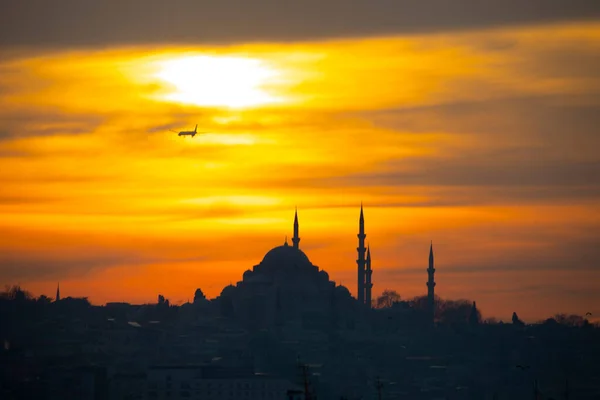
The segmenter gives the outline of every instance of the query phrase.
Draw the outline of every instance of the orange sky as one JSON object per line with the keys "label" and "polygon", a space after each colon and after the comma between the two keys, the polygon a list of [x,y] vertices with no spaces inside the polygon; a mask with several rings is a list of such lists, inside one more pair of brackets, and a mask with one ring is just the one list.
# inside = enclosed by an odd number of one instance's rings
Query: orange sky
{"label": "orange sky", "polygon": [[[372,245],[374,293],[393,288],[404,297],[424,294],[429,243],[433,239],[436,261],[436,289],[442,297],[475,299],[485,316],[509,318],[513,310],[531,321],[559,312],[598,313],[600,270],[599,154],[600,24],[567,24],[430,35],[282,44],[270,43],[208,48],[134,48],[18,55],[0,63],[0,283],[19,284],[36,294],[53,294],[59,280],[63,296],[88,296],[95,304],[110,301],[151,302],[161,293],[175,303],[189,300],[198,286],[211,298],[261,260],[266,252],[292,234],[293,208],[298,205],[302,247],[312,261],[354,292],[359,204],[365,203],[367,241]],[[212,133],[192,138],[179,138],[168,129],[194,129]]]}

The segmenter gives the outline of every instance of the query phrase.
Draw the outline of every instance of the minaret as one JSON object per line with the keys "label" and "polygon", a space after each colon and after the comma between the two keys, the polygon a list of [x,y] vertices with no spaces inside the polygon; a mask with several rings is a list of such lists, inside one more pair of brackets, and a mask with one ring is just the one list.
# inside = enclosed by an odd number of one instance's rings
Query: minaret
{"label": "minaret", "polygon": [[299,248],[300,237],[299,236],[299,226],[297,212],[297,207],[296,209],[294,221],[294,236],[292,240],[293,244],[293,247],[297,249]]}
{"label": "minaret", "polygon": [[433,322],[435,310],[434,297],[434,288],[436,284],[434,280],[434,275],[435,271],[434,264],[434,258],[432,246],[432,241],[430,246],[429,263],[429,267],[427,271],[428,273],[428,283],[427,281],[428,293],[427,297],[428,303],[428,311]]}
{"label": "minaret", "polygon": [[372,300],[371,291],[373,285],[371,278],[372,277],[371,260],[370,250],[370,246],[367,246],[366,267],[366,273],[365,296],[365,303],[368,308],[371,308],[371,298]]}
{"label": "minaret", "polygon": [[477,316],[478,312],[476,305],[476,303],[477,302],[473,301],[471,312],[469,318],[469,323],[473,325],[475,325],[479,323],[478,314]]}
{"label": "minaret", "polygon": [[56,298],[55,300],[56,302],[60,301],[60,287],[59,282],[57,285]]}
{"label": "minaret", "polygon": [[364,226],[364,219],[362,201],[361,206],[359,222],[359,233],[357,236],[359,240],[359,245],[357,249],[358,253],[358,257],[357,261],[358,271],[357,275],[358,287],[357,298],[360,304],[365,304],[365,266],[366,262],[365,257],[365,252],[366,250],[364,245],[366,236]]}

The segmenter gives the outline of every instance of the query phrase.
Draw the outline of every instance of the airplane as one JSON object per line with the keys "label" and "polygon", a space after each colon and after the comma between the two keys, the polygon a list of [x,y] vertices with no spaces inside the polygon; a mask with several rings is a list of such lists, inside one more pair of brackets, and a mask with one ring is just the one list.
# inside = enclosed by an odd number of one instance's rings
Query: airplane
{"label": "airplane", "polygon": [[197,132],[197,123],[193,131],[182,131],[178,132],[171,130],[173,132],[178,133],[178,136],[189,136],[194,137],[196,134],[201,133],[208,133],[206,132]]}

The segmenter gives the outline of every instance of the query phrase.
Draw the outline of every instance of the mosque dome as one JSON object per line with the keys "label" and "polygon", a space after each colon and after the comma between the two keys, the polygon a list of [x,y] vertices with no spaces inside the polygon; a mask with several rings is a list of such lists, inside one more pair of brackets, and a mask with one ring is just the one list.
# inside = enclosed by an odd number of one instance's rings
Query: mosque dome
{"label": "mosque dome", "polygon": [[264,257],[261,263],[262,265],[275,266],[279,266],[283,267],[290,266],[304,267],[305,266],[312,267],[312,264],[304,252],[297,248],[290,246],[286,244],[271,249]]}

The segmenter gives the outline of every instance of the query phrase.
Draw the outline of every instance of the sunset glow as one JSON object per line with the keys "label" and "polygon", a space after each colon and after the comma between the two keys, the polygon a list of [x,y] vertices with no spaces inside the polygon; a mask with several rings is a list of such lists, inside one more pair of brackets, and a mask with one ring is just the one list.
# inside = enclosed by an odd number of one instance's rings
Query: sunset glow
{"label": "sunset glow", "polygon": [[173,91],[165,96],[165,99],[200,106],[218,106],[236,108],[255,106],[277,103],[282,100],[267,93],[264,86],[274,83],[278,76],[277,72],[266,66],[258,60],[234,57],[202,56],[190,56],[162,62],[157,77],[174,87]]}
{"label": "sunset glow", "polygon": [[[332,279],[356,291],[356,239],[360,202],[364,202],[367,240],[372,248],[374,295],[389,287],[408,297],[424,294],[430,240],[436,253],[436,290],[441,296],[474,298],[484,314],[507,319],[518,305],[522,317],[533,321],[555,311],[580,312],[600,301],[592,282],[600,281],[598,232],[600,228],[598,169],[598,127],[589,121],[600,106],[600,65],[594,55],[600,48],[600,25],[591,23],[473,30],[444,34],[400,35],[357,39],[210,46],[64,51],[14,57],[0,62],[0,284],[18,283],[35,294],[51,294],[59,280],[63,295],[88,296],[94,302],[120,301],[151,302],[160,292],[175,303],[186,301],[199,286],[209,298],[217,296],[225,285],[236,282],[271,249],[291,235],[294,209],[299,208],[301,246],[314,264],[328,271]],[[189,130],[196,126],[209,134],[182,138],[170,130]]]}

